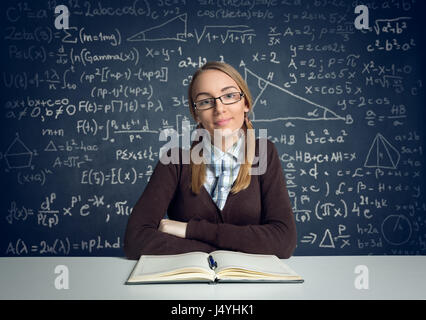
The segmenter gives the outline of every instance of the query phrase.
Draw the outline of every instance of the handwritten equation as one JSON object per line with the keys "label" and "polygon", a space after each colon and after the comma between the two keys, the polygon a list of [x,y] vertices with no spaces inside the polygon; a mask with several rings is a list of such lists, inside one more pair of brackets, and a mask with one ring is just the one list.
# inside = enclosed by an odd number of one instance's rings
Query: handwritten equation
{"label": "handwritten equation", "polygon": [[70,13],[68,29],[57,30],[54,25],[54,2],[2,1],[2,75],[0,80],[2,96],[2,142],[0,146],[0,170],[3,189],[0,256],[45,255],[122,255],[124,230],[132,208],[146,186],[158,160],[160,148],[166,143],[159,138],[164,130],[174,130],[183,144],[183,121],[191,121],[191,131],[195,126],[189,113],[187,92],[193,73],[209,60],[224,61],[234,66],[248,84],[253,100],[253,108],[249,115],[255,129],[267,129],[267,136],[277,147],[298,230],[298,242],[295,255],[390,254],[426,254],[426,229],[424,97],[425,74],[422,59],[425,42],[421,3],[413,0],[370,2],[370,26],[362,31],[354,27],[354,3],[343,1],[186,1],[88,1],[74,0],[67,3]]}

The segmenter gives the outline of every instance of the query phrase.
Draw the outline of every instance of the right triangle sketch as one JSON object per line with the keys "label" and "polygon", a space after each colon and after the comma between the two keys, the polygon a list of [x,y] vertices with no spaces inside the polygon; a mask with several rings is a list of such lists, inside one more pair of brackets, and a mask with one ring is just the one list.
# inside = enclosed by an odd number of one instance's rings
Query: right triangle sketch
{"label": "right triangle sketch", "polygon": [[397,149],[393,146],[378,132],[370,148],[365,161],[364,167],[371,168],[396,169],[398,165],[400,158],[400,154]]}
{"label": "right triangle sketch", "polygon": [[[332,110],[295,93],[268,80],[261,77],[244,66],[244,79],[250,88],[253,99],[253,109],[251,112],[252,121],[257,122],[268,122],[284,120],[284,121],[295,120],[303,120],[310,121],[323,120],[327,121],[332,120],[339,120],[346,121],[345,117],[339,115]],[[279,97],[278,106],[271,108],[266,101],[270,97]]]}
{"label": "right triangle sketch", "polygon": [[159,25],[141,31],[127,38],[127,41],[156,41],[167,40],[186,41],[187,33],[187,15],[188,14],[184,13],[165,22]]}

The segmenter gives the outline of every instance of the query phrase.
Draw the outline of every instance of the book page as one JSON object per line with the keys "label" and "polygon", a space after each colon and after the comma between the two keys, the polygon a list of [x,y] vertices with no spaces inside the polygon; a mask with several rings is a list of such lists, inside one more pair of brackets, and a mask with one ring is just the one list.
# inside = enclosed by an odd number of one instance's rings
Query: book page
{"label": "book page", "polygon": [[203,252],[192,252],[190,253],[181,254],[173,255],[145,255],[140,258],[136,266],[134,271],[132,273],[131,277],[141,277],[155,274],[168,273],[172,272],[175,270],[183,269],[200,268],[205,269],[208,271],[210,270],[207,258],[208,258],[208,254]]}
{"label": "book page", "polygon": [[216,274],[226,269],[241,269],[258,272],[263,274],[284,275],[293,276],[291,275],[297,276],[297,273],[295,272],[277,257],[272,255],[247,254],[245,253],[219,250],[211,253],[217,264]]}

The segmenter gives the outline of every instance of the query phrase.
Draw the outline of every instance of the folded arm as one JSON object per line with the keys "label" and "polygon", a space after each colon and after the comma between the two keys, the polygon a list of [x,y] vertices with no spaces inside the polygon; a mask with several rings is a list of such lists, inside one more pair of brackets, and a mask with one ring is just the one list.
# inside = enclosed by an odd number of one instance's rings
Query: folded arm
{"label": "folded arm", "polygon": [[216,250],[215,246],[196,239],[186,239],[166,233],[168,229],[161,225],[162,219],[174,195],[178,182],[178,177],[179,173],[176,165],[164,165],[159,161],[142,195],[134,207],[129,218],[124,239],[124,251],[127,258],[132,259],[138,259],[143,254],[175,254],[196,251],[210,252]]}

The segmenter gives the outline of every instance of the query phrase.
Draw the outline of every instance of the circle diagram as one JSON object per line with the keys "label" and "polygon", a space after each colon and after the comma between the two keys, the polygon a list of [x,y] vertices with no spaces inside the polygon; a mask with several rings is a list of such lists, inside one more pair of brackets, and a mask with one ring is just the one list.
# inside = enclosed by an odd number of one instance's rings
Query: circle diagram
{"label": "circle diagram", "polygon": [[411,224],[408,218],[401,214],[397,215],[396,213],[385,218],[382,224],[381,229],[384,238],[389,244],[396,245],[401,245],[406,243],[410,238],[412,233],[412,229]]}

